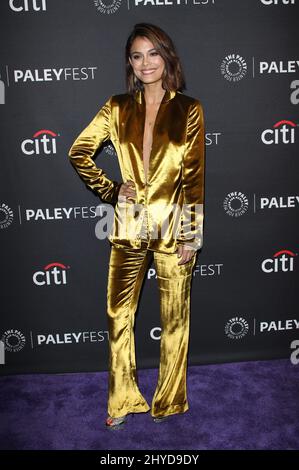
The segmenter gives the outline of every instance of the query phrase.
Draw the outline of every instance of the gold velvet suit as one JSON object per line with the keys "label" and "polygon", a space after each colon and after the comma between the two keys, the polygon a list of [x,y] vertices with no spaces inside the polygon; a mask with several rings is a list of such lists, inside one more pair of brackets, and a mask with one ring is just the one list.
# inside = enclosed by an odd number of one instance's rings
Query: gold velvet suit
{"label": "gold velvet suit", "polygon": [[[148,174],[146,180],[143,163],[143,138],[146,110],[145,99],[142,91],[137,91],[134,95],[124,94],[111,96],[89,124],[76,139],[69,152],[71,162],[86,184],[98,194],[103,201],[115,205],[112,229],[108,237],[112,245],[109,266],[107,300],[110,354],[109,367],[109,387],[108,410],[110,416],[117,417],[133,412],[147,412],[150,407],[138,388],[135,357],[134,334],[134,324],[141,285],[153,253],[160,295],[161,330],[160,363],[158,384],[153,398],[151,412],[152,416],[162,416],[186,411],[188,407],[186,391],[186,378],[189,331],[190,295],[192,272],[195,262],[195,255],[184,265],[178,265],[177,249],[179,244],[186,244],[198,250],[203,244],[204,194],[204,170],[205,164],[203,111],[199,101],[176,91],[166,91],[158,111],[153,132],[153,143],[150,156]],[[95,163],[93,157],[102,143],[110,140],[115,147],[123,182],[112,181]],[[136,192],[134,204],[118,196],[121,183],[134,180]]]}

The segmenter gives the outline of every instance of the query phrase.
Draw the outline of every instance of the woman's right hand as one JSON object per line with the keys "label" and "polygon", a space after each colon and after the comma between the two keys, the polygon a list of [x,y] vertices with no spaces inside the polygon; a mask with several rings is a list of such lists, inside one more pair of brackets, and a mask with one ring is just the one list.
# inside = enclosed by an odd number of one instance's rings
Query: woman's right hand
{"label": "woman's right hand", "polygon": [[135,184],[132,180],[128,180],[126,183],[122,183],[122,184],[119,191],[118,198],[119,201],[124,201],[128,200],[128,202],[130,202],[134,203],[135,201],[136,195]]}

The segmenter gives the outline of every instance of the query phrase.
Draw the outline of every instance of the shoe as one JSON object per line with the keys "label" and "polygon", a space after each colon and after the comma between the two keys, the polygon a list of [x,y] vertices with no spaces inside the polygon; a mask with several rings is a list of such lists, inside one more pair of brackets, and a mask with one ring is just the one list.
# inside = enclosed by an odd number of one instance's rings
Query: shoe
{"label": "shoe", "polygon": [[159,423],[167,419],[169,417],[167,416],[164,416],[160,417],[153,417],[153,421],[156,423]]}
{"label": "shoe", "polygon": [[128,415],[125,415],[121,417],[113,418],[108,415],[108,416],[105,423],[107,428],[115,430],[121,428],[125,423],[127,416]]}

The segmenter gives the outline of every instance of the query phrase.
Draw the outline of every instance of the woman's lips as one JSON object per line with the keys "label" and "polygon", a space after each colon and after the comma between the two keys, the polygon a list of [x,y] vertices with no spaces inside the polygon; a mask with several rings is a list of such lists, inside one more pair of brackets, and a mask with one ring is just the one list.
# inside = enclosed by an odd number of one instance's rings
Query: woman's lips
{"label": "woman's lips", "polygon": [[147,70],[142,70],[142,72],[144,75],[148,75],[154,72],[156,70],[154,69],[151,69]]}

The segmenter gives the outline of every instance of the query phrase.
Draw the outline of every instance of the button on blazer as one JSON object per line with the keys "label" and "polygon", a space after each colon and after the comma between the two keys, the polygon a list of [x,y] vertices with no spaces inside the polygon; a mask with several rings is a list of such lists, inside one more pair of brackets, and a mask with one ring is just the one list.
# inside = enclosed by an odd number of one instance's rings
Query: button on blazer
{"label": "button on blazer", "polygon": [[[168,253],[176,252],[179,244],[184,244],[197,250],[203,245],[205,147],[204,142],[204,123],[203,110],[200,101],[177,91],[166,91],[159,107],[153,131],[153,140],[146,180],[143,163],[143,140],[146,111],[146,105],[143,91],[139,90],[132,94],[125,93],[111,96],[99,110],[93,119],[75,140],[69,151],[70,161],[87,186],[96,192],[103,201],[112,204],[114,209],[110,232],[107,237],[113,245],[132,248],[140,248],[141,244],[140,231],[144,216],[148,217],[149,240],[148,249]],[[102,169],[95,165],[94,155],[102,143],[110,140],[115,149],[123,182],[119,182],[109,179]],[[134,181],[136,192],[135,201],[119,196],[120,185],[129,180]]]}

